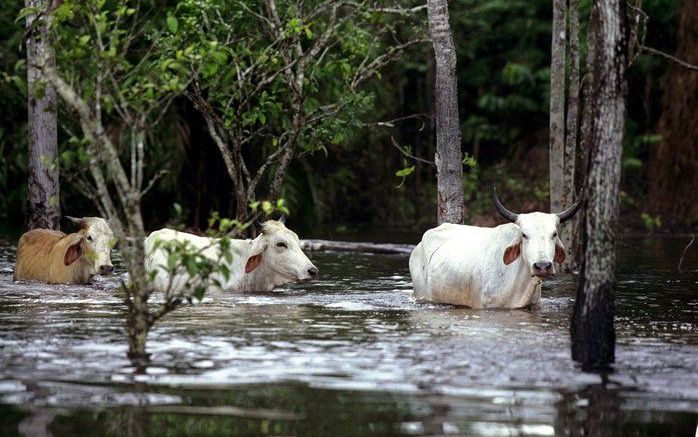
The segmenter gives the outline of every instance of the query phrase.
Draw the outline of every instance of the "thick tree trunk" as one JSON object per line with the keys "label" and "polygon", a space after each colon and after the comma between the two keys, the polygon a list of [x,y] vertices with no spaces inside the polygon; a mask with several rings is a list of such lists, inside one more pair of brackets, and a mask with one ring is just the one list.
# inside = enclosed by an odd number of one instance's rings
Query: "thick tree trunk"
{"label": "thick tree trunk", "polygon": [[[596,36],[594,32],[588,31],[586,38],[586,49],[584,73],[581,83],[582,105],[579,138],[580,148],[580,164],[577,175],[581,185],[581,195],[585,194],[588,180],[588,165],[592,141],[591,134],[592,118],[594,113],[592,103],[592,85],[594,82],[594,71]],[[583,242],[584,234],[583,229],[585,221],[586,212],[585,208],[580,208],[580,210],[576,215],[576,221],[573,220],[574,228],[573,246],[571,251],[580,265],[584,255],[584,246]],[[589,21],[589,26],[598,21],[596,9],[592,9]]]}
{"label": "thick tree trunk", "polygon": [[[663,82],[662,112],[659,124],[659,132],[662,138],[652,157],[650,168],[649,201],[652,213],[661,217],[664,224],[683,227],[698,224],[698,148],[696,144],[698,137],[698,73],[679,65],[673,64]],[[676,57],[693,65],[698,64],[698,3],[694,0],[685,0],[683,5],[677,39]]]}
{"label": "thick tree trunk", "polygon": [[624,4],[619,0],[596,0],[589,29],[594,35],[594,69],[591,93],[590,146],[585,199],[586,212],[583,233],[584,255],[582,261],[581,274],[571,326],[572,348],[572,357],[586,367],[593,368],[605,367],[614,361],[615,334],[613,322],[614,314],[615,226],[618,213],[622,146],[625,123],[625,100],[627,89],[625,74],[626,66],[625,15]]}
{"label": "thick tree trunk", "polygon": [[464,203],[463,198],[462,173],[461,133],[459,123],[457,92],[456,63],[456,53],[449,22],[448,4],[446,0],[428,0],[427,4],[430,35],[434,50],[436,64],[435,81],[435,112],[437,147],[435,158],[437,169],[438,212],[437,222],[462,223],[464,218]]}
{"label": "thick tree trunk", "polygon": [[[575,200],[575,178],[578,134],[578,120],[580,83],[579,70],[580,66],[579,49],[579,19],[578,0],[568,0],[568,17],[569,21],[568,44],[569,61],[566,130],[564,153],[563,183],[562,194],[562,209],[568,208]],[[573,249],[574,241],[576,236],[574,230],[578,228],[578,216],[574,216],[570,221],[561,226],[561,239],[568,253],[563,268],[569,271],[576,263],[576,257]]]}
{"label": "thick tree trunk", "polygon": [[[49,17],[41,17],[39,22],[35,22],[37,14],[29,14],[26,19],[26,27],[28,31],[27,46],[28,119],[28,229],[36,228],[59,229],[60,212],[59,193],[59,170],[57,164],[57,133],[56,94],[54,88],[41,80],[39,69],[35,67],[45,58],[51,63],[55,62],[51,47],[48,41]],[[25,0],[25,7],[46,7],[48,2],[40,0]]]}
{"label": "thick tree trunk", "polygon": [[558,212],[562,210],[563,202],[565,142],[565,34],[566,0],[553,0],[552,40],[551,50],[549,137],[549,180],[550,212]]}

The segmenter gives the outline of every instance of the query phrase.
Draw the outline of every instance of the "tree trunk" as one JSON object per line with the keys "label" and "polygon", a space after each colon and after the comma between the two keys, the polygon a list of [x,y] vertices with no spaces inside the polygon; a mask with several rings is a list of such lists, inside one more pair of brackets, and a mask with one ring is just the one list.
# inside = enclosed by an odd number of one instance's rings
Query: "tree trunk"
{"label": "tree trunk", "polygon": [[[128,352],[129,358],[136,360],[147,360],[146,347],[147,337],[150,329],[154,323],[148,305],[150,289],[147,279],[147,274],[144,264],[145,255],[144,246],[145,232],[137,231],[133,233],[139,236],[133,240],[128,251],[124,251],[128,259],[129,274],[133,279],[130,285],[131,289],[127,294],[128,317],[126,325],[129,345]],[[140,221],[129,216],[129,223]],[[137,214],[140,214],[140,207],[136,205]]]}
{"label": "tree trunk", "polygon": [[[592,85],[594,81],[594,71],[596,36],[594,32],[587,31],[586,42],[585,69],[581,84],[582,103],[579,141],[580,163],[577,176],[581,186],[580,194],[583,196],[586,191],[588,171],[588,165],[592,141],[591,134],[592,118],[594,114],[592,104]],[[576,221],[573,220],[574,227],[573,246],[570,252],[573,253],[578,263],[580,263],[584,256],[583,231],[585,220],[586,212],[585,208],[581,208],[575,216]],[[596,9],[592,8],[589,20],[590,26],[598,19]]]}
{"label": "tree trunk", "polygon": [[[579,31],[579,15],[578,0],[568,0],[568,17],[569,21],[568,44],[569,61],[566,130],[564,157],[562,200],[562,209],[567,208],[573,204],[576,192],[575,179],[578,133],[578,122],[580,84]],[[561,239],[568,253],[563,269],[567,271],[572,270],[572,266],[576,265],[576,258],[573,243],[576,236],[574,231],[577,227],[578,217],[575,215],[570,221],[561,226]]]}
{"label": "tree trunk", "polygon": [[[698,137],[698,73],[677,64],[673,64],[664,80],[663,86],[662,109],[658,130],[661,136],[661,141],[653,154],[650,167],[649,202],[652,213],[661,217],[664,225],[685,227],[698,223],[698,149],[695,144]],[[676,57],[693,65],[698,64],[698,3],[694,0],[685,0],[683,5],[677,39]]]}
{"label": "tree trunk", "polygon": [[593,61],[594,70],[591,94],[590,145],[585,198],[586,215],[582,233],[582,242],[584,249],[580,279],[571,326],[572,348],[572,358],[587,368],[598,368],[606,366],[614,361],[615,334],[613,322],[614,314],[614,300],[615,240],[614,229],[618,213],[622,146],[625,123],[625,101],[627,86],[625,77],[626,63],[625,16],[624,4],[619,0],[596,0],[589,29],[594,34]]}
{"label": "tree trunk", "polygon": [[553,0],[552,40],[551,48],[550,97],[549,136],[549,178],[550,212],[558,212],[562,210],[564,182],[563,178],[565,151],[565,32],[566,0]]}
{"label": "tree trunk", "polygon": [[456,53],[449,22],[448,4],[446,0],[428,0],[427,5],[430,36],[432,41],[436,63],[435,82],[435,112],[437,147],[435,158],[437,169],[438,212],[437,222],[462,223],[464,218],[464,205],[463,201],[461,135],[459,122],[456,69]]}
{"label": "tree trunk", "polygon": [[[57,164],[57,133],[56,94],[54,88],[41,80],[41,73],[36,66],[45,58],[52,63],[56,62],[48,38],[50,17],[41,17],[39,22],[35,22],[37,14],[29,14],[26,19],[26,27],[28,32],[27,45],[28,120],[28,229],[36,228],[59,229],[60,212],[59,193],[59,170]],[[25,0],[25,7],[42,7],[47,6],[44,0]]]}

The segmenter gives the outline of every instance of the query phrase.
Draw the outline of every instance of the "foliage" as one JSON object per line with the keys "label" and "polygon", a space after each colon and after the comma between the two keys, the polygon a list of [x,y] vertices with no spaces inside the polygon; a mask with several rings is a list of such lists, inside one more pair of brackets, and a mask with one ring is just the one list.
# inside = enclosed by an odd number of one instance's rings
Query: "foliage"
{"label": "foliage", "polygon": [[26,105],[26,71],[23,56],[17,49],[21,44],[23,29],[14,21],[21,8],[21,2],[10,2],[0,10],[0,222],[17,222],[22,220],[25,200],[27,174],[26,169],[27,156]]}
{"label": "foliage", "polygon": [[405,48],[417,42],[419,38],[396,43],[395,20],[381,8],[370,6],[365,2],[348,2],[341,0],[300,3],[283,0],[229,2],[219,1],[184,0],[166,18],[170,32],[160,39],[158,55],[169,59],[164,68],[188,71],[194,79],[186,94],[205,121],[207,130],[220,152],[233,185],[238,219],[247,216],[246,206],[256,197],[278,198],[288,167],[295,156],[325,150],[328,143],[342,143],[357,130],[374,101],[373,94],[361,88],[361,84],[374,77],[379,77],[381,68],[401,54]]}
{"label": "foliage", "polygon": [[[220,211],[222,216],[234,215],[236,205],[230,194],[234,188],[200,111],[180,93],[192,91],[191,74],[196,76],[204,97],[221,119],[245,135],[259,131],[241,150],[246,163],[257,169],[284,142],[282,137],[292,122],[291,91],[281,74],[242,105],[238,104],[254,84],[274,73],[274,55],[260,56],[271,40],[269,27],[256,14],[266,17],[265,1],[236,2],[192,0],[172,2],[141,1],[136,9],[133,2],[65,0],[61,10],[59,65],[88,101],[101,103],[105,126],[115,142],[127,167],[134,131],[118,112],[119,99],[107,97],[118,90],[108,81],[102,82],[102,98],[96,98],[96,68],[113,67],[119,90],[132,101],[125,105],[130,114],[140,115],[155,107],[161,114],[149,113],[145,141],[148,161],[143,178],[161,177],[143,200],[148,228],[162,225],[176,201],[182,206],[183,221],[204,228],[211,211]],[[346,68],[353,72],[362,53],[381,54],[396,41],[405,42],[426,32],[426,13],[407,16],[372,13],[352,15],[339,30],[337,43],[306,77],[305,114],[337,101],[344,110],[311,128],[304,125],[284,182],[277,196],[287,199],[294,226],[344,226],[353,223],[396,223],[425,226],[433,224],[433,168],[407,160],[391,145],[391,135],[401,144],[411,144],[413,155],[433,160],[433,130],[428,118],[408,119],[387,127],[374,122],[430,112],[431,75],[430,45],[416,44],[405,49],[405,54],[355,90],[348,90]],[[549,1],[455,0],[450,7],[458,58],[459,95],[464,151],[475,157],[478,167],[466,169],[464,185],[470,191],[469,216],[489,214],[489,182],[519,187],[502,196],[520,196],[520,205],[535,201],[546,180],[547,116],[551,5]],[[19,226],[22,219],[26,174],[26,103],[23,20],[17,20],[22,2],[11,2],[0,13],[0,220]],[[632,200],[624,204],[638,224],[648,183],[645,170],[655,143],[662,75],[669,64],[662,58],[640,55],[628,72],[629,94],[623,189]],[[61,104],[61,209],[72,215],[96,213],[83,199],[80,179],[89,181],[77,119]],[[646,45],[673,54],[680,0],[642,2],[649,17]],[[293,2],[278,2],[287,39],[297,38],[305,49],[320,37],[328,19],[300,20]],[[256,198],[265,199],[275,162],[260,180]],[[226,87],[237,82],[237,72],[254,65],[256,71],[243,86]],[[397,190],[395,172],[414,166],[414,171]],[[581,1],[582,47],[590,1]],[[137,24],[139,37],[127,43],[127,24]],[[77,8],[93,7],[94,21]],[[100,48],[96,31],[103,26],[104,45]],[[399,7],[419,4],[403,2],[391,2]],[[121,9],[120,25],[113,26]]]}

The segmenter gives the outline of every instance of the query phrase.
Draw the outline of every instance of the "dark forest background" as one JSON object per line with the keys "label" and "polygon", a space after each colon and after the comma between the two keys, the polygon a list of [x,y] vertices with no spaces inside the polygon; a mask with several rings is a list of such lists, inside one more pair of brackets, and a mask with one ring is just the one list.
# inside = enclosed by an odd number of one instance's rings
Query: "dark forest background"
{"label": "dark forest background", "polygon": [[[512,210],[548,210],[548,113],[552,3],[548,0],[458,0],[450,3],[452,27],[458,54],[458,79],[463,151],[470,157],[465,166],[466,223],[489,225],[496,223],[490,199],[493,183]],[[433,125],[430,119],[434,70],[431,46],[425,43],[410,48],[407,53],[364,87],[373,96],[368,109],[357,114],[364,126],[350,126],[320,147],[304,152],[290,167],[281,194],[291,212],[288,223],[304,234],[340,237],[362,230],[390,228],[411,233],[433,226],[436,213],[434,167],[405,157],[392,140],[415,156],[433,160],[435,150]],[[676,67],[666,58],[642,54],[629,69],[628,115],[621,194],[621,224],[626,231],[664,231],[689,230],[697,225],[695,174],[680,174],[680,167],[655,161],[672,159],[670,153],[659,153],[666,124],[659,122],[675,100],[670,94],[682,91],[669,78]],[[195,228],[205,228],[210,214],[233,215],[232,186],[219,152],[207,132],[201,115],[186,98],[177,98],[158,127],[147,170],[152,174],[164,167],[170,171],[142,201],[148,228],[154,229],[166,223],[181,222]],[[25,222],[27,166],[26,85],[16,79],[24,74],[23,20],[16,21],[22,2],[5,1],[0,12],[0,220],[5,230],[22,230]],[[672,55],[676,52],[682,5],[681,0],[654,0],[642,4],[649,18],[645,44]],[[64,214],[76,216],[95,214],[94,206],[61,174],[61,206]],[[695,127],[686,129],[688,145],[676,150],[690,166],[696,167]],[[665,188],[667,195],[649,193],[657,181],[672,178],[685,189]],[[590,2],[581,1],[582,51]],[[414,172],[403,178],[401,170],[415,165]],[[685,204],[684,210],[668,210],[667,205]],[[70,137],[63,131],[59,132],[59,145]],[[687,109],[698,116],[698,109],[694,106]]]}

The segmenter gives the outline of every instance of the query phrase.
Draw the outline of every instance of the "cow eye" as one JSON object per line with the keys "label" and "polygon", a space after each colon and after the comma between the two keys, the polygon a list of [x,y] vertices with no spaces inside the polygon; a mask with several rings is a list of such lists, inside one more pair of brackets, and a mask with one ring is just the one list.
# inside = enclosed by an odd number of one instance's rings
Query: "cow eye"
{"label": "cow eye", "polygon": [[88,234],[87,239],[88,241],[92,242],[93,240],[93,238],[89,235]]}
{"label": "cow eye", "polygon": [[553,239],[554,238],[558,236],[558,234],[556,231],[553,235]]}
{"label": "cow eye", "polygon": [[528,236],[526,234],[522,234],[522,236],[524,239],[528,239]]}
{"label": "cow eye", "polygon": [[287,248],[287,247],[286,243],[282,242],[277,242],[276,245],[277,247],[282,248]]}

